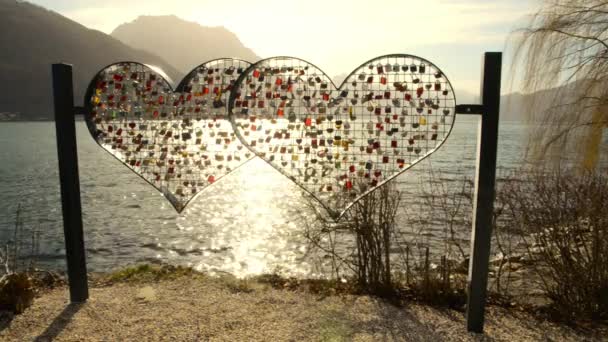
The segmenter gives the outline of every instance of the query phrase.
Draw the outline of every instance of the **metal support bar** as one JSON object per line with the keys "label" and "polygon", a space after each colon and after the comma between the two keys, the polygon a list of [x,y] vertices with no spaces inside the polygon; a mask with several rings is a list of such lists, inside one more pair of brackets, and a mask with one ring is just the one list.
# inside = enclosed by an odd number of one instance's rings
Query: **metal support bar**
{"label": "metal support bar", "polygon": [[484,323],[485,305],[487,290],[487,281],[491,244],[492,224],[495,193],[496,166],[499,118],[502,54],[498,52],[486,52],[484,58],[482,80],[482,105],[484,112],[481,117],[478,138],[478,153],[473,216],[473,230],[471,240],[471,250],[468,281],[467,316],[467,330],[471,332],[482,333]]}
{"label": "metal support bar", "polygon": [[456,113],[459,114],[483,114],[484,110],[483,105],[473,104],[463,104],[461,105],[457,105],[456,108]]}
{"label": "metal support bar", "polygon": [[55,119],[60,181],[67,267],[69,281],[70,299],[71,303],[84,302],[88,299],[88,289],[82,218],[77,153],[76,134],[75,129],[72,72],[72,66],[67,64],[52,64],[52,70]]}
{"label": "metal support bar", "polygon": [[74,106],[74,115],[84,115],[85,113],[85,107],[83,106]]}

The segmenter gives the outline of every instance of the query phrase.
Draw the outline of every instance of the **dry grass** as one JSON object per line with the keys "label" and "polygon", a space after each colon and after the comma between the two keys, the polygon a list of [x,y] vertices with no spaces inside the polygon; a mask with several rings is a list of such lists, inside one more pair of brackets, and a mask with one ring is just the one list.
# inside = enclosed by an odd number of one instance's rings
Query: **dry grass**
{"label": "dry grass", "polygon": [[[494,307],[488,307],[486,335],[469,335],[465,329],[465,319],[462,313],[450,310],[442,310],[416,304],[395,307],[382,300],[367,296],[315,294],[309,291],[277,289],[276,282],[252,280],[243,281],[230,278],[213,278],[185,273],[171,276],[157,276],[160,272],[139,271],[123,279],[114,278],[111,282],[99,282],[91,290],[90,301],[80,306],[67,304],[67,289],[63,286],[50,290],[37,299],[32,307],[28,308],[24,314],[17,316],[0,333],[0,340],[7,341],[39,340],[74,341],[149,341],[166,340],[185,341],[206,340],[229,341],[374,341],[378,340],[397,341],[515,341],[554,340],[565,341],[594,340],[594,335],[584,335],[571,329],[540,321],[525,313]],[[601,333],[596,331],[595,340],[600,340]]]}

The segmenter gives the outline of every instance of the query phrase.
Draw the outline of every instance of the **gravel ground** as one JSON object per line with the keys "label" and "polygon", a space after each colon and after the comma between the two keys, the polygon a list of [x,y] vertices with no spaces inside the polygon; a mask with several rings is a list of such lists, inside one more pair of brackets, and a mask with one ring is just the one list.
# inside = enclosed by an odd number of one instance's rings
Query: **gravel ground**
{"label": "gravel ground", "polygon": [[369,296],[330,296],[322,297],[307,292],[278,290],[256,282],[243,287],[216,280],[195,278],[184,276],[176,279],[145,283],[118,283],[110,286],[90,288],[90,301],[82,305],[67,305],[67,290],[64,286],[44,293],[24,314],[16,316],[0,333],[0,341],[157,341],[161,340],[180,341],[308,341],[572,341],[601,341],[600,334],[582,335],[569,328],[538,320],[525,313],[494,307],[488,307],[485,335],[467,334],[463,313],[414,304],[399,308]]}

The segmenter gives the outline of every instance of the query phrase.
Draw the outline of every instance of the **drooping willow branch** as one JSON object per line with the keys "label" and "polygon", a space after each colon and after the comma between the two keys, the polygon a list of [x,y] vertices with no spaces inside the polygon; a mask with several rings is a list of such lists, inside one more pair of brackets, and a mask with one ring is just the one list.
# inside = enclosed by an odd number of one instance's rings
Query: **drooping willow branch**
{"label": "drooping willow branch", "polygon": [[546,0],[540,10],[532,16],[527,28],[514,32],[515,52],[511,75],[512,85],[517,77],[521,77],[521,91],[526,94],[524,110],[527,118],[534,124],[530,134],[529,149],[537,159],[559,160],[566,156],[576,160],[598,160],[597,156],[588,155],[600,153],[597,144],[601,144],[601,139],[588,139],[605,128],[608,117],[608,48],[608,1],[592,0]]}

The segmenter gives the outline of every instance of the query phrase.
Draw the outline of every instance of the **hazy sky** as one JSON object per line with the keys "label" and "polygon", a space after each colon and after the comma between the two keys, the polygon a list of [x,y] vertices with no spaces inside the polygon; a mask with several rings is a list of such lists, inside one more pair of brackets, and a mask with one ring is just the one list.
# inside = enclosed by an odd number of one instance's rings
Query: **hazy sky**
{"label": "hazy sky", "polygon": [[162,1],[127,0],[33,0],[31,1],[58,12],[88,27],[109,33],[120,24],[131,21],[141,15],[173,15],[208,26],[223,26],[235,33],[245,45],[262,57],[281,55],[297,56],[314,63],[331,76],[349,72],[370,58],[389,53],[407,53],[421,56],[435,63],[447,74],[455,88],[477,94],[479,89],[481,57],[484,51],[503,51],[509,33],[526,23],[526,16],[535,10],[539,0],[357,0],[347,1],[325,0],[184,0]]}

